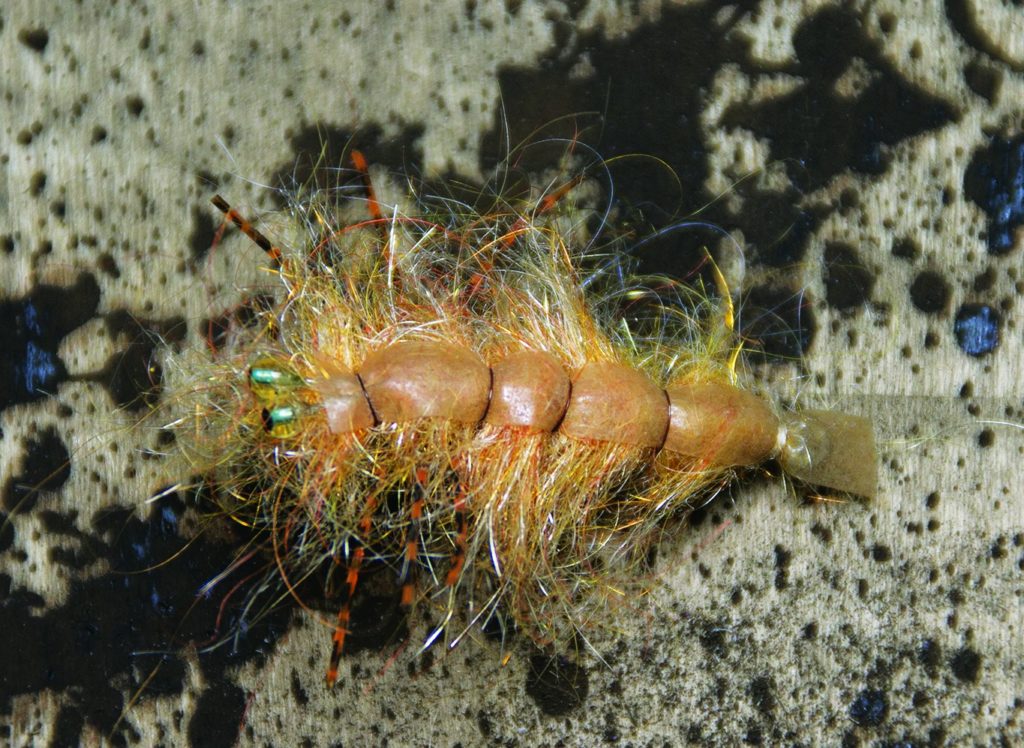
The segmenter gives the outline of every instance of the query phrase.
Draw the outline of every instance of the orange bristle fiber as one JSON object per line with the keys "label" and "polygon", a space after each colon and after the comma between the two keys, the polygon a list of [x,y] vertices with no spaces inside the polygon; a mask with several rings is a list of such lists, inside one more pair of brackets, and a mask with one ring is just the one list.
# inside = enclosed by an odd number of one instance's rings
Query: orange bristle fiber
{"label": "orange bristle fiber", "polygon": [[[209,476],[229,513],[266,536],[280,574],[292,595],[302,598],[290,580],[306,580],[328,566],[345,570],[326,681],[333,685],[351,626],[352,602],[368,564],[391,569],[403,610],[438,605],[446,623],[464,606],[467,620],[480,622],[500,613],[538,644],[563,644],[610,617],[610,601],[644,589],[642,563],[667,527],[710,498],[739,472],[776,457],[789,475],[866,495],[873,493],[874,449],[869,425],[852,415],[784,413],[769,399],[744,388],[735,369],[740,346],[732,329],[733,307],[669,279],[632,278],[624,249],[585,235],[585,212],[572,203],[573,191],[588,182],[581,172],[537,199],[482,215],[421,196],[419,213],[381,207],[364,155],[355,150],[350,158],[364,185],[369,222],[345,222],[337,195],[328,190],[308,194],[292,215],[307,215],[313,243],[278,249],[218,196],[216,207],[275,260],[284,291],[277,302],[236,333],[212,362],[197,365],[180,388],[191,410],[174,421],[196,471]],[[829,441],[829,429],[851,438]],[[631,325],[617,310],[630,308]]]}

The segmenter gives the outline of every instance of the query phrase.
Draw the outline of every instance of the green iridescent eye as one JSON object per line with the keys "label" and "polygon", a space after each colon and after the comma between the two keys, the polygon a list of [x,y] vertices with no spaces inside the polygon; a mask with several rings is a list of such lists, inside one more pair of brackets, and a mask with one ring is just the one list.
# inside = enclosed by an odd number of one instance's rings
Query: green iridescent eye
{"label": "green iridescent eye", "polygon": [[261,420],[265,431],[274,438],[287,438],[295,435],[298,430],[298,412],[293,406],[278,406],[265,409],[261,412]]}
{"label": "green iridescent eye", "polygon": [[273,403],[289,395],[296,389],[303,386],[305,382],[296,374],[280,365],[277,361],[268,358],[258,360],[249,368],[249,385],[252,392],[257,398],[265,403]]}

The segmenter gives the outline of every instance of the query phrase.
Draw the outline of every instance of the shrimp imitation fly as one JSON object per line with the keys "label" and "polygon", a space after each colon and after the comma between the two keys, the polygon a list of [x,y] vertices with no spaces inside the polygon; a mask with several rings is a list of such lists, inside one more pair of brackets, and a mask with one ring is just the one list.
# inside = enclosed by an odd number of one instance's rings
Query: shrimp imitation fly
{"label": "shrimp imitation fly", "polygon": [[[378,202],[365,158],[355,150],[350,155],[369,218],[349,222],[342,215],[354,202],[336,190],[311,190],[293,201],[290,214],[302,236],[289,247],[276,246],[218,195],[212,203],[267,254],[279,297],[254,310],[251,321],[232,330],[213,356],[191,368],[172,424],[194,471],[205,477],[226,513],[255,530],[274,557],[275,573],[288,591],[325,570],[339,596],[327,682],[333,685],[351,625],[351,602],[370,563],[393,569],[403,610],[422,604],[436,606],[442,616],[423,646],[443,636],[453,646],[468,631],[500,614],[541,645],[564,643],[607,615],[608,600],[641,584],[638,566],[671,523],[707,500],[741,470],[775,459],[785,474],[804,482],[870,497],[875,493],[876,457],[870,422],[861,417],[821,410],[786,412],[743,386],[736,365],[740,349],[727,292],[719,303],[672,280],[631,277],[625,250],[585,240],[585,221],[574,221],[567,195],[585,180],[582,174],[547,191],[539,200],[498,202],[494,209],[479,213],[455,202],[419,197],[417,209],[404,212]],[[452,621],[459,611],[466,621],[460,634]]]}

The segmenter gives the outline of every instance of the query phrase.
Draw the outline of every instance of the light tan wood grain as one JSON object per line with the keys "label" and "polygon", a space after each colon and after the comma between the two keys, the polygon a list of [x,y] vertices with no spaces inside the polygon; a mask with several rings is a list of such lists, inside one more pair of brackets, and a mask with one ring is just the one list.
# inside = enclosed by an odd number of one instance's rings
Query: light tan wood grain
{"label": "light tan wood grain", "polygon": [[[923,740],[940,720],[951,743],[1023,739],[1024,622],[1024,516],[1021,249],[995,259],[983,247],[984,215],[963,195],[962,173],[989,131],[1019,132],[1024,115],[1024,75],[997,61],[1003,80],[993,103],[969,91],[961,70],[978,55],[950,28],[939,0],[919,5],[880,0],[853,6],[899,76],[957,105],[959,121],[893,147],[891,168],[877,179],[842,173],[808,200],[826,204],[848,189],[859,195],[851,211],[830,213],[796,272],[818,319],[819,334],[801,367],[773,371],[774,388],[803,405],[844,408],[873,418],[882,459],[876,502],[801,504],[780,480],[757,481],[721,499],[704,523],[666,542],[658,562],[659,590],[616,611],[622,632],[597,634],[586,655],[591,695],[566,718],[545,718],[524,691],[529,652],[513,640],[507,665],[494,641],[469,641],[414,678],[386,652],[343,660],[342,686],[330,693],[322,687],[328,632],[310,621],[286,634],[263,665],[247,664],[236,677],[252,696],[239,741],[242,745],[384,742],[399,745],[597,743],[612,726],[629,744],[681,744],[695,722],[707,744],[737,745],[752,723],[763,726],[766,744],[837,744],[848,730],[865,740]],[[524,2],[514,17],[499,3],[478,2],[471,21],[460,4],[397,2],[389,13],[370,3],[122,3],[43,4],[16,0],[2,9],[0,233],[13,237],[13,251],[0,257],[0,295],[14,299],[38,284],[70,285],[82,273],[93,273],[102,292],[100,312],[124,308],[141,318],[198,320],[238,299],[242,288],[265,282],[259,259],[241,240],[194,266],[189,237],[213,190],[201,175],[212,174],[236,205],[268,206],[261,183],[294,158],[288,136],[314,121],[397,134],[406,123],[420,124],[424,168],[476,177],[481,136],[501,114],[498,72],[508,66],[531,67],[555,45],[555,27],[544,15],[562,4]],[[142,461],[125,442],[130,424],[98,384],[68,382],[50,399],[0,413],[0,472],[10,474],[32,429],[54,423],[75,453],[75,473],[59,495],[43,499],[42,508],[73,499],[83,528],[107,504],[133,505],[141,515],[166,466]],[[954,344],[951,313],[932,318],[913,310],[907,291],[916,271],[936,267],[952,282],[952,307],[974,299],[973,278],[992,267],[997,288],[984,298],[1005,298],[1001,347],[987,359],[966,357]],[[738,172],[772,168],[770,149],[747,132],[715,130],[716,118],[730,101],[792,84],[783,74],[758,76],[734,67],[720,70],[702,117],[714,150],[709,191],[726,190]],[[877,278],[870,306],[845,315],[823,304],[822,247],[832,239],[856,244]],[[59,605],[70,583],[47,556],[51,541],[33,514],[14,518],[23,562],[0,558],[13,583]],[[779,0],[742,19],[736,30],[763,60],[792,60],[791,28],[822,2]],[[184,696],[146,699],[126,716],[144,743],[183,744],[190,711],[205,684],[194,667]],[[47,745],[63,695],[15,697],[8,721],[14,745]],[[67,338],[60,353],[72,374],[95,371],[123,344],[92,322]],[[594,2],[571,24],[612,38],[658,16],[657,3],[642,3],[638,16],[611,2]],[[1019,19],[1010,3],[974,1],[988,38],[1019,63]],[[855,728],[848,717],[851,701],[869,686],[889,693],[888,717],[878,728]],[[958,681],[947,662],[966,646],[982,657],[978,683]],[[915,651],[929,639],[942,648],[941,676],[924,678]],[[914,265],[893,257],[890,247],[899,236],[913,236],[923,253]],[[761,677],[772,683],[774,707],[764,714],[752,705],[751,688]],[[18,39],[20,29],[46,28],[50,41],[40,54]],[[899,19],[887,37],[877,27],[885,12]],[[47,175],[43,193],[34,196],[29,182],[40,171]],[[301,707],[292,700],[293,678],[310,697]],[[118,274],[103,271],[103,254],[115,258]],[[978,446],[985,428],[995,436],[990,447]],[[927,695],[927,705],[913,707],[914,692]],[[60,199],[67,205],[62,219],[51,208]],[[973,396],[960,398],[963,383],[972,382]],[[1007,560],[992,554],[1001,537]],[[105,740],[87,729],[87,744]]]}

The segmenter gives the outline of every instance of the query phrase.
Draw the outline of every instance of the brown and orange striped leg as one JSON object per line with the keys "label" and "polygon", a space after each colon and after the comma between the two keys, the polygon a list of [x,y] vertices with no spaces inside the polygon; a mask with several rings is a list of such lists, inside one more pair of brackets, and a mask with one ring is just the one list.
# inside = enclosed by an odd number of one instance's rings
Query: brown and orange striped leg
{"label": "brown and orange striped leg", "polygon": [[355,169],[361,177],[366,195],[368,211],[374,220],[381,220],[383,216],[379,203],[376,198],[376,195],[369,172],[368,163],[363,153],[359,150],[353,149],[350,155],[350,159]]}
{"label": "brown and orange striped leg", "polygon": [[551,193],[542,198],[535,210],[535,215],[542,215],[550,210],[569,192],[581,183],[583,179],[583,173],[579,173],[563,185]]}
{"label": "brown and orange striped leg", "polygon": [[[569,192],[582,182],[583,176],[581,172],[553,192],[544,196],[535,207],[530,218],[535,218],[551,210]],[[516,236],[528,226],[529,220],[524,217],[519,217],[501,239],[504,247],[509,247],[515,240]]]}
{"label": "brown and orange striped leg", "polygon": [[[523,215],[517,218],[503,235],[497,240],[503,248],[507,249],[512,246],[519,234],[527,229],[531,220],[551,210],[564,196],[578,185],[583,180],[583,174],[579,174],[553,192],[543,197],[534,208],[529,219]],[[479,293],[494,266],[491,261],[481,256],[476,258],[481,270],[474,273],[469,282],[468,290],[471,297]]]}
{"label": "brown and orange striped leg", "polygon": [[359,523],[360,543],[359,547],[354,550],[348,566],[344,591],[345,596],[339,609],[336,626],[332,641],[333,645],[326,679],[329,687],[333,686],[337,679],[340,660],[343,653],[345,640],[349,630],[351,611],[351,606],[365,554],[365,543],[372,528],[372,520],[377,504],[376,498],[371,496],[367,503],[364,514]]}
{"label": "brown and orange striped leg", "polygon": [[229,205],[220,195],[216,195],[211,199],[212,203],[248,237],[267,254],[277,267],[280,263],[282,255],[280,248],[274,245],[246,219]]}
{"label": "brown and orange striped leg", "polygon": [[402,585],[400,605],[405,610],[411,608],[414,599],[416,580],[416,563],[418,555],[418,538],[419,526],[425,504],[425,491],[428,477],[425,470],[419,468],[416,472],[416,483],[414,487],[415,497],[410,509],[410,522],[405,541],[405,559],[402,576]]}
{"label": "brown and orange striped leg", "polygon": [[388,222],[384,220],[383,212],[376,196],[376,192],[369,171],[368,163],[363,153],[356,149],[352,149],[350,159],[355,169],[359,174],[363,183],[367,201],[367,208],[372,220],[379,225],[382,247],[381,253],[387,262],[391,261],[390,235]]}
{"label": "brown and orange striped leg", "polygon": [[466,507],[467,497],[464,488],[460,482],[454,505],[454,515],[456,531],[455,543],[456,549],[452,556],[449,570],[446,579],[446,585],[453,588],[460,578],[466,560],[468,529],[468,520]]}

